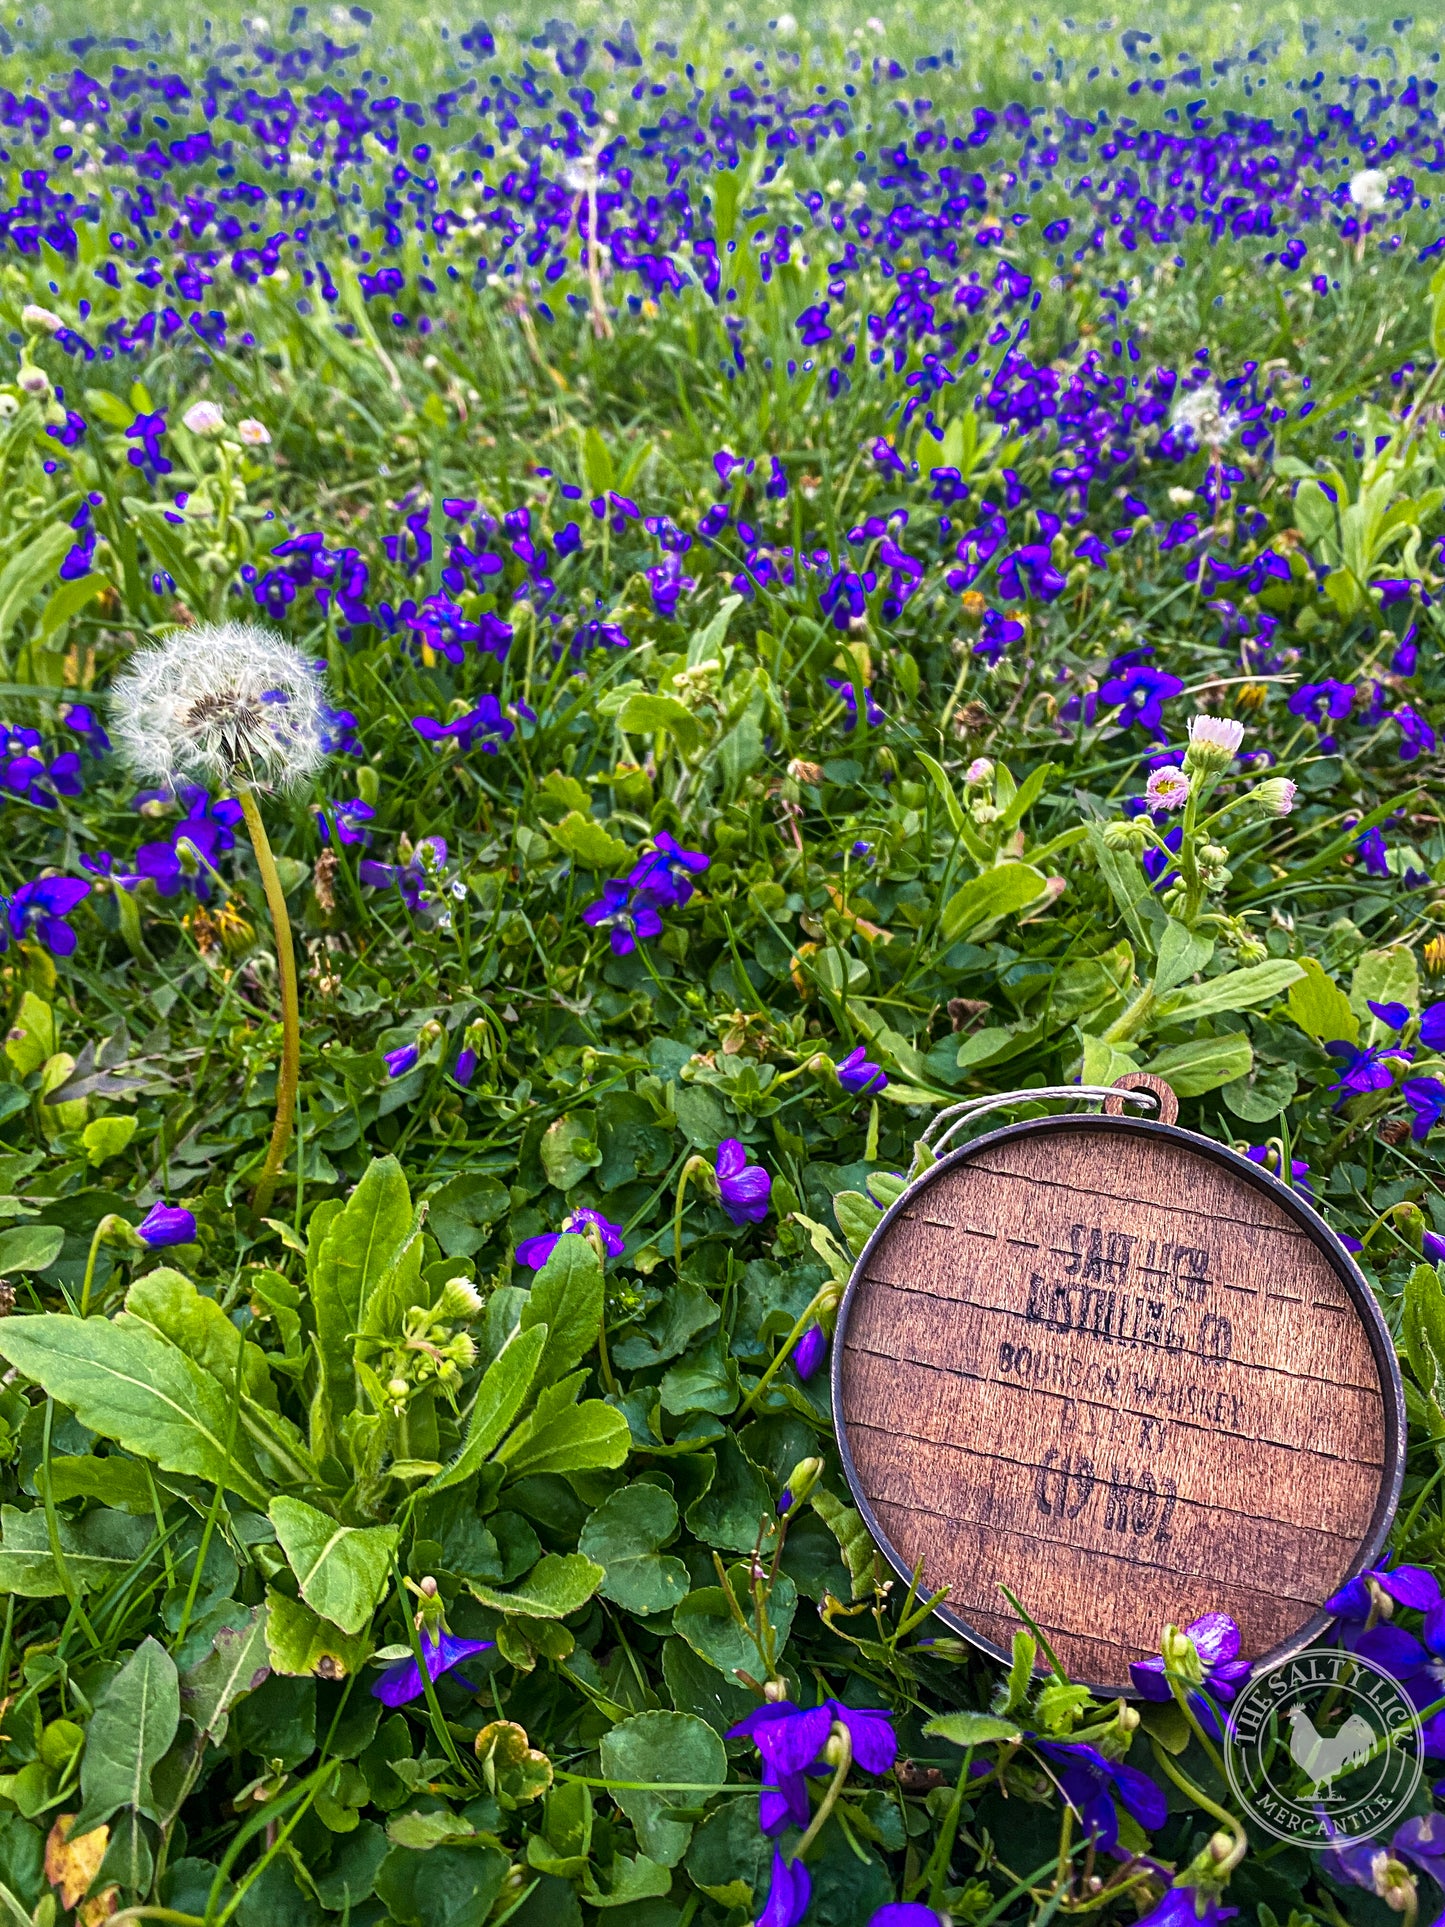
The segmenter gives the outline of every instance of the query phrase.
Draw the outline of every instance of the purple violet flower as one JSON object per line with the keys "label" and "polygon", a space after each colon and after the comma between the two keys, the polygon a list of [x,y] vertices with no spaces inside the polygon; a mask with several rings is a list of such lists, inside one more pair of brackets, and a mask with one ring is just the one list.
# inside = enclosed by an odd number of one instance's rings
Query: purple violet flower
{"label": "purple violet flower", "polygon": [[866,1047],[859,1045],[836,1065],[836,1074],[840,1086],[850,1094],[859,1095],[871,1092],[880,1092],[888,1086],[888,1077],[881,1067],[867,1059]]}
{"label": "purple violet flower", "polygon": [[1220,1905],[1220,1895],[1190,1886],[1173,1886],[1167,1890],[1155,1907],[1135,1923],[1135,1927],[1217,1927],[1238,1915],[1239,1909]]}
{"label": "purple violet flower", "polygon": [[765,1702],[728,1731],[727,1738],[750,1738],[758,1749],[763,1766],[759,1822],[763,1833],[775,1836],[789,1824],[805,1827],[810,1814],[805,1776],[826,1770],[822,1755],[835,1719],[847,1727],[855,1764],[868,1773],[883,1774],[893,1765],[898,1749],[889,1714],[881,1709],[852,1709],[831,1698],[815,1708],[801,1709],[788,1700]]}
{"label": "purple violet flower", "polygon": [[[844,733],[851,733],[857,725],[857,696],[852,682],[825,677],[826,685],[840,696],[845,705],[846,717],[843,723]],[[886,715],[866,686],[864,690],[865,718],[869,727],[880,727],[886,720]]]}
{"label": "purple violet flower", "polygon": [[683,849],[669,833],[662,831],[655,836],[653,849],[645,854],[626,878],[626,884],[633,890],[645,894],[663,907],[679,908],[685,905],[694,893],[691,877],[709,869],[710,860],[705,853]]}
{"label": "purple violet flower", "polygon": [[941,1927],[940,1916],[935,1910],[919,1902],[891,1902],[877,1910],[870,1918],[868,1927]]}
{"label": "purple violet flower", "polygon": [[715,1161],[719,1196],[724,1210],[735,1225],[761,1222],[766,1218],[771,1184],[770,1175],[760,1166],[747,1164],[745,1147],[737,1139],[728,1138],[719,1145]]}
{"label": "purple violet flower", "polygon": [[767,1901],[757,1919],[756,1927],[797,1927],[807,1912],[811,1896],[811,1881],[807,1868],[801,1860],[787,1862],[775,1846]]}
{"label": "purple violet flower", "polygon": [[799,1339],[793,1353],[793,1365],[799,1379],[805,1381],[814,1376],[824,1361],[828,1348],[827,1336],[819,1326],[815,1324],[808,1327]]}
{"label": "purple violet flower", "polygon": [[408,1074],[417,1064],[419,1056],[418,1044],[412,1043],[387,1052],[384,1056],[388,1077],[393,1080]]}
{"label": "purple violet flower", "polygon": [[620,958],[631,954],[640,942],[647,942],[661,933],[663,926],[662,919],[649,894],[633,890],[627,880],[611,879],[604,884],[602,896],[584,910],[582,919],[590,928],[607,928],[611,952]]}
{"label": "purple violet flower", "polygon": [[195,1216],[184,1207],[168,1206],[161,1200],[152,1206],[144,1219],[135,1229],[135,1234],[148,1249],[156,1250],[195,1241],[197,1228]]}
{"label": "purple violet flower", "polygon": [[522,1241],[516,1248],[515,1261],[529,1269],[540,1270],[547,1262],[563,1234],[585,1235],[589,1226],[596,1227],[605,1253],[609,1257],[620,1257],[626,1248],[622,1228],[612,1223],[601,1213],[589,1207],[580,1207],[566,1219],[561,1232],[542,1233]]}
{"label": "purple violet flower", "polygon": [[1146,1773],[1120,1762],[1111,1761],[1095,1747],[1083,1742],[1034,1741],[1035,1749],[1053,1764],[1062,1791],[1079,1816],[1083,1834],[1101,1850],[1108,1851],[1119,1839],[1115,1800],[1147,1831],[1163,1826],[1168,1814],[1166,1795]]}
{"label": "purple violet flower", "polygon": [[[1217,1612],[1199,1616],[1184,1629],[1194,1645],[1203,1669],[1202,1685],[1188,1691],[1188,1702],[1205,1731],[1214,1739],[1221,1739],[1221,1728],[1212,1701],[1231,1702],[1250,1669],[1249,1661],[1239,1659],[1240,1635],[1238,1624],[1226,1614]],[[1163,1703],[1173,1698],[1162,1655],[1129,1665],[1134,1685],[1144,1698]]]}
{"label": "purple violet flower", "polygon": [[0,925],[0,953],[7,949],[10,940],[23,941],[28,937],[36,939],[56,956],[69,956],[76,949],[77,937],[65,919],[90,892],[92,886],[84,880],[57,876],[38,879],[22,885],[8,899],[0,897],[5,919]]}
{"label": "purple violet flower", "polygon": [[1391,1088],[1394,1082],[1392,1063],[1410,1063],[1412,1052],[1398,1047],[1360,1048],[1341,1039],[1325,1044],[1325,1052],[1341,1060],[1340,1074],[1336,1082],[1328,1088],[1332,1092],[1342,1092],[1341,1103],[1350,1095],[1360,1095]]}
{"label": "purple violet flower", "polygon": [[[434,1640],[424,1630],[419,1637],[420,1649],[429,1679],[433,1681],[476,1654],[493,1649],[494,1641],[466,1639],[442,1630]],[[421,1696],[425,1690],[420,1667],[413,1657],[398,1661],[386,1668],[372,1689],[372,1695],[391,1708],[397,1708]],[[470,1689],[472,1683],[463,1676],[459,1676]]]}
{"label": "purple violet flower", "polygon": [[1405,1080],[1401,1088],[1401,1094],[1414,1115],[1411,1126],[1411,1138],[1417,1142],[1423,1141],[1445,1113],[1445,1084],[1437,1077],[1420,1077]]}

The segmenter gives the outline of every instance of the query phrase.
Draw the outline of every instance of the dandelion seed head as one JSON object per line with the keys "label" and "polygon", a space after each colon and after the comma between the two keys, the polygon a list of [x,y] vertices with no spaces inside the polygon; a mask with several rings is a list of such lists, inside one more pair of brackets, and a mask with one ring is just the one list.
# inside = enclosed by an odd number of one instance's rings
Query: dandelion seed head
{"label": "dandelion seed head", "polygon": [[138,775],[154,781],[198,781],[209,787],[255,786],[271,789],[291,789],[309,780],[325,759],[322,744],[325,689],[321,667],[278,634],[259,626],[232,622],[184,628],[137,653],[112,689],[110,699],[118,750]]}
{"label": "dandelion seed head", "polygon": [[1385,206],[1390,179],[1389,173],[1379,169],[1367,168],[1356,173],[1351,179],[1348,186],[1348,196],[1353,205],[1364,212],[1378,212]]}
{"label": "dandelion seed head", "polygon": [[1217,390],[1211,385],[1207,384],[1183,394],[1175,404],[1171,416],[1171,425],[1185,433],[1199,446],[1215,451],[1225,446],[1233,437],[1236,425],[1222,405]]}

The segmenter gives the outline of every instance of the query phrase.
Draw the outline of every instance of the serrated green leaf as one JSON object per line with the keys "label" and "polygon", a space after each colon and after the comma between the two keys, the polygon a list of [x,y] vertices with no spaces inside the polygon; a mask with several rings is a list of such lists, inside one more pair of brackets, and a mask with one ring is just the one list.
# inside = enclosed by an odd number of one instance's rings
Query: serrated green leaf
{"label": "serrated green leaf", "polygon": [[563,1233],[534,1282],[519,1323],[524,1332],[541,1322],[548,1327],[548,1339],[533,1381],[538,1386],[550,1385],[571,1371],[597,1342],[603,1311],[603,1277],[596,1251],[588,1237]]}
{"label": "serrated green leaf", "polygon": [[428,1496],[454,1486],[475,1474],[501,1441],[523,1405],[536,1376],[536,1370],[550,1332],[546,1322],[513,1333],[483,1377],[475,1396],[465,1441],[456,1458],[430,1481],[421,1496]]}
{"label": "serrated green leaf", "polygon": [[530,1421],[515,1429],[496,1454],[514,1478],[543,1473],[569,1473],[616,1468],[625,1462],[631,1440],[625,1415],[602,1401],[592,1399],[555,1414],[539,1425]]}
{"label": "serrated green leaf", "polygon": [[1023,863],[1005,863],[985,871],[962,886],[945,905],[941,919],[942,936],[946,943],[975,938],[995,924],[1038,900],[1045,892],[1047,879],[1042,871]]}
{"label": "serrated green leaf", "polygon": [[[642,1713],[616,1724],[602,1736],[601,1759],[604,1777],[619,1783],[611,1794],[635,1828],[639,1845],[650,1859],[664,1867],[676,1866],[691,1841],[692,1825],[673,1816],[678,1806],[700,1807],[709,1795],[707,1789],[721,1789],[727,1778],[727,1757],[722,1741],[705,1721],[684,1713],[657,1711]],[[638,1783],[657,1782],[662,1790],[651,1793]],[[680,1785],[698,1789],[681,1794],[666,1789]]]}
{"label": "serrated green leaf", "polygon": [[577,810],[571,810],[558,823],[547,826],[548,833],[564,852],[585,868],[607,875],[613,874],[632,861],[634,853],[626,842],[612,834],[593,818]]}
{"label": "serrated green leaf", "polygon": [[359,1528],[343,1525],[301,1500],[279,1496],[270,1503],[269,1515],[307,1605],[347,1633],[357,1634],[369,1620],[387,1586],[399,1530],[392,1526]]}
{"label": "serrated green leaf", "polygon": [[1322,1043],[1334,1041],[1357,1042],[1359,1032],[1359,1021],[1346,995],[1329,977],[1316,959],[1307,957],[1300,960],[1302,976],[1291,985],[1286,1002],[1291,1016],[1299,1028]]}
{"label": "serrated green leaf", "polygon": [[468,1589],[480,1602],[497,1610],[534,1618],[561,1619],[580,1609],[597,1590],[604,1576],[603,1567],[581,1553],[546,1554],[518,1584],[505,1592],[469,1579]]}
{"label": "serrated green leaf", "polygon": [[82,1811],[75,1823],[75,1831],[82,1834],[107,1821],[121,1806],[154,1820],[151,1773],[173,1742],[180,1720],[179,1676],[173,1659],[153,1637],[145,1638],[99,1697],[89,1726],[81,1771]]}
{"label": "serrated green leaf", "polygon": [[680,1519],[673,1494],[652,1483],[622,1487],[591,1513],[578,1540],[579,1550],[600,1566],[604,1575],[599,1588],[603,1595],[633,1614],[644,1615],[673,1610],[688,1593],[688,1569],[680,1558],[663,1556],[659,1549],[675,1535]]}
{"label": "serrated green leaf", "polygon": [[923,1730],[926,1736],[940,1738],[961,1747],[970,1747],[999,1741],[1016,1742],[1022,1738],[1021,1728],[1016,1721],[980,1712],[960,1711],[933,1718],[925,1723]]}
{"label": "serrated green leaf", "polygon": [[855,1601],[871,1594],[876,1558],[876,1549],[861,1514],[820,1486],[814,1490],[809,1503],[836,1539],[852,1582],[852,1596]]}
{"label": "serrated green leaf", "polygon": [[[166,1470],[217,1482],[261,1510],[268,1501],[240,1426],[233,1427],[229,1403],[216,1381],[172,1346],[140,1329],[126,1329],[102,1319],[53,1314],[9,1318],[0,1324],[0,1355],[71,1411],[92,1430]],[[229,1451],[226,1440],[234,1428],[235,1436]]]}

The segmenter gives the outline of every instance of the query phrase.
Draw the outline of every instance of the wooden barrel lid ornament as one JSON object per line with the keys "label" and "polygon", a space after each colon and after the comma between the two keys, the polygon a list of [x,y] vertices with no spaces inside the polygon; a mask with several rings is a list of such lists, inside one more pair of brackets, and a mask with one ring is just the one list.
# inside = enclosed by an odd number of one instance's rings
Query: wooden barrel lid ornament
{"label": "wooden barrel lid ornament", "polygon": [[[968,1113],[1045,1096],[1106,1099],[1104,1112],[1045,1116],[992,1131],[942,1156],[887,1212],[858,1261],[840,1308],[833,1357],[833,1401],[843,1467],[875,1541],[905,1581],[921,1566],[923,1594],[950,1588],[938,1618],[998,1659],[1020,1622],[1000,1588],[1005,1585],[1041,1627],[1070,1677],[1108,1695],[1131,1692],[1129,1663],[1156,1653],[1163,1625],[1222,1610],[1241,1625],[1243,1657],[1274,1664],[1314,1640],[1330,1623],[1322,1602],[1383,1550],[1401,1488],[1405,1442],[1403,1396],[1393,1347],[1371,1289],[1311,1204],[1256,1163],[1176,1125],[1177,1098],[1162,1080],[1138,1074],[1107,1091],[1022,1092],[960,1108]],[[1121,1112],[1152,1098],[1158,1116],[1146,1121]],[[953,1118],[939,1145],[971,1119]]]}

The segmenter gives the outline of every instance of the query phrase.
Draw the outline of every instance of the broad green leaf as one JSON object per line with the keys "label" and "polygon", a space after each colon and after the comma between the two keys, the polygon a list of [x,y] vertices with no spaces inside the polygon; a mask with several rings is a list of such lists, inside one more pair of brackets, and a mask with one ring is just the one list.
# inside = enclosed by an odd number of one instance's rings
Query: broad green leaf
{"label": "broad green leaf", "polygon": [[596,1140],[596,1120],[593,1114],[563,1116],[554,1120],[543,1134],[539,1154],[549,1182],[558,1190],[569,1191],[602,1162],[602,1154]]}
{"label": "broad green leaf", "polygon": [[244,1695],[260,1686],[269,1674],[270,1664],[266,1641],[267,1606],[263,1604],[252,1609],[246,1624],[238,1628],[224,1627],[216,1636],[211,1652],[180,1676],[181,1708],[194,1727],[217,1747],[225,1740],[231,1709]]}
{"label": "broad green leaf", "polygon": [[1401,1332],[1405,1354],[1412,1374],[1420,1388],[1438,1401],[1445,1390],[1445,1296],[1436,1267],[1430,1263],[1415,1266],[1407,1283]]}
{"label": "broad green leaf", "polygon": [[[57,1520],[59,1544],[71,1582],[81,1593],[103,1589],[114,1584],[143,1558],[154,1537],[154,1522],[117,1510],[103,1509],[89,1512],[77,1522],[61,1517]],[[43,1505],[26,1512],[7,1506],[0,1508],[0,1594],[36,1598],[61,1596],[66,1589],[53,1557]],[[53,1487],[57,1504],[70,1495],[57,1478]]]}
{"label": "broad green leaf", "polygon": [[674,697],[654,693],[638,692],[630,694],[617,715],[617,723],[624,732],[649,734],[664,731],[673,735],[684,754],[691,753],[701,739],[701,728],[693,713]]}
{"label": "broad green leaf", "polygon": [[[611,1794],[635,1828],[639,1845],[648,1857],[664,1867],[676,1866],[691,1840],[692,1824],[673,1816],[677,1809],[699,1808],[708,1797],[708,1789],[720,1789],[727,1779],[727,1758],[722,1741],[706,1721],[678,1712],[644,1712],[617,1724],[602,1736],[601,1749],[602,1776],[618,1784]],[[665,1789],[656,1792],[640,1790],[638,1784],[651,1781]],[[678,1785],[699,1789],[685,1792],[665,1790]]]}
{"label": "broad green leaf", "polygon": [[[115,1453],[103,1458],[92,1455],[58,1456],[50,1460],[50,1477],[52,1493],[57,1505],[78,1497],[100,1501],[104,1505],[154,1519],[154,1502],[148,1468],[138,1460]],[[88,1514],[82,1524],[100,1515]]]}
{"label": "broad green leaf", "polygon": [[1169,917],[1160,936],[1153,986],[1156,996],[1162,997],[1205,968],[1212,957],[1215,948],[1214,939],[1205,933],[1192,930],[1176,918]]}
{"label": "broad green leaf", "polygon": [[470,1257],[485,1243],[490,1226],[506,1215],[510,1207],[509,1190],[491,1175],[461,1172],[450,1179],[428,1199],[427,1229],[435,1236],[447,1257]]}
{"label": "broad green leaf", "polygon": [[307,1605],[347,1633],[359,1633],[369,1620],[387,1585],[399,1530],[395,1526],[353,1527],[343,1525],[301,1500],[278,1496],[269,1506],[269,1515]]}
{"label": "broad green leaf", "polygon": [[1120,1049],[1099,1037],[1087,1035],[1082,1038],[1083,1054],[1079,1078],[1082,1083],[1096,1088],[1114,1084],[1121,1077],[1138,1069],[1137,1059],[1130,1050]]}
{"label": "broad green leaf", "polygon": [[768,1891],[773,1845],[758,1829],[757,1814],[750,1801],[728,1799],[697,1828],[686,1857],[686,1871],[694,1883],[726,1910],[742,1909],[750,1921],[760,1911],[754,1900]]}
{"label": "broad green leaf", "polygon": [[60,583],[47,600],[37,632],[38,639],[43,647],[49,647],[58,635],[62,637],[65,626],[75,614],[107,587],[107,578],[98,572],[77,579]]}
{"label": "broad green leaf", "polygon": [[546,1472],[566,1473],[617,1468],[626,1461],[631,1436],[624,1414],[602,1401],[592,1400],[559,1411],[542,1424],[518,1427],[496,1454],[514,1478]]}
{"label": "broad green leaf", "polygon": [[480,1602],[497,1610],[534,1618],[561,1619],[580,1609],[597,1590],[603,1578],[603,1567],[581,1553],[547,1553],[515,1587],[503,1592],[476,1581],[467,1581],[468,1588]]}
{"label": "broad green leaf", "polygon": [[88,1162],[93,1166],[97,1166],[122,1153],[129,1145],[138,1127],[138,1120],[132,1115],[109,1115],[92,1120],[83,1127],[82,1136]]}
{"label": "broad green leaf", "polygon": [[575,1234],[563,1234],[533,1284],[519,1323],[523,1331],[545,1322],[549,1336],[534,1378],[538,1386],[550,1385],[570,1372],[596,1344],[603,1314],[603,1275],[595,1248],[589,1239]]}
{"label": "broad green leaf", "polygon": [[336,1680],[356,1672],[369,1658],[373,1643],[366,1634],[346,1635],[304,1603],[268,1587],[265,1629],[266,1646],[272,1669],[281,1674],[300,1677],[315,1676]]}
{"label": "broad green leaf", "polygon": [[1252,1046],[1247,1036],[1240,1033],[1226,1033],[1216,1037],[1196,1039],[1160,1052],[1144,1066],[1146,1072],[1166,1079],[1180,1097],[1196,1096],[1216,1089],[1248,1074],[1253,1062]]}
{"label": "broad green leaf", "polygon": [[228,1399],[233,1390],[235,1369],[240,1361],[243,1392],[263,1405],[275,1406],[276,1398],[264,1352],[245,1340],[218,1303],[200,1292],[191,1280],[179,1271],[162,1265],[134,1282],[127,1291],[124,1311],[115,1322],[123,1329],[140,1328],[175,1347],[215,1379]]}
{"label": "broad green leaf", "polygon": [[708,622],[689,639],[687,662],[689,667],[696,667],[705,661],[719,660],[732,616],[745,600],[741,595],[733,594],[724,598]]}
{"label": "broad green leaf", "polygon": [[1417,1013],[1421,1004],[1418,972],[1413,952],[1404,944],[1387,948],[1368,950],[1359,959],[1353,972],[1349,997],[1350,1006],[1363,1025],[1371,1025],[1375,1021],[1368,1003],[1403,1003],[1411,1013]]}
{"label": "broad green leaf", "polygon": [[[241,1426],[233,1426],[230,1403],[215,1380],[171,1345],[141,1329],[125,1329],[104,1319],[51,1314],[10,1318],[0,1323],[0,1354],[96,1432],[166,1470],[219,1483],[259,1510],[267,1503]],[[226,1438],[235,1429],[230,1451]]]}
{"label": "broad green leaf", "polygon": [[847,1190],[834,1194],[833,1209],[839,1228],[855,1258],[860,1255],[882,1218],[884,1212],[862,1192]]}
{"label": "broad green leaf", "polygon": [[607,1871],[607,1884],[605,1888],[599,1884],[589,1863],[582,1874],[582,1892],[589,1904],[600,1909],[635,1906],[648,1899],[668,1895],[673,1883],[672,1871],[642,1854],[632,1857],[615,1852]]}
{"label": "broad green leaf", "polygon": [[30,1224],[15,1227],[0,1233],[0,1277],[15,1272],[38,1272],[46,1270],[58,1257],[64,1241],[64,1231],[60,1227],[42,1224]]}
{"label": "broad green leaf", "polygon": [[[742,1671],[757,1679],[767,1675],[767,1658],[759,1645],[755,1630],[755,1609],[747,1583],[747,1568],[734,1567],[728,1574],[733,1603],[720,1585],[692,1590],[673,1612],[673,1629],[697,1655],[735,1684]],[[797,1593],[793,1580],[781,1573],[772,1588],[765,1611],[772,1632],[775,1656],[785,1647],[796,1609]],[[739,1608],[748,1630],[739,1624],[739,1612]]]}
{"label": "broad green leaf", "polygon": [[1273,959],[1229,971],[1197,985],[1186,986],[1161,1001],[1158,1020],[1169,1023],[1191,1022],[1201,1017],[1250,1009],[1273,1001],[1303,977],[1301,965],[1289,959]]}
{"label": "broad green leaf", "polygon": [[64,557],[75,544],[76,534],[71,524],[63,522],[52,525],[33,538],[0,571],[0,654],[21,611],[33,596],[51,580]]}
{"label": "broad green leaf", "polygon": [[723,1550],[749,1552],[757,1545],[761,1531],[766,1540],[775,1528],[775,1510],[772,1496],[761,1472],[747,1456],[730,1432],[718,1445],[716,1475],[707,1491],[690,1505],[685,1516],[688,1529],[706,1545]]}
{"label": "broad green leaf", "polygon": [[872,1590],[877,1555],[873,1542],[860,1513],[820,1486],[811,1495],[810,1504],[836,1538],[852,1582],[852,1595],[855,1600],[869,1596]]}
{"label": "broad green leaf", "polygon": [[940,1738],[962,1747],[970,1747],[997,1741],[1018,1742],[1023,1735],[1017,1722],[981,1712],[960,1711],[933,1718],[925,1723],[923,1730],[927,1736]]}
{"label": "broad green leaf", "polygon": [[644,1615],[673,1610],[686,1595],[689,1587],[688,1569],[680,1558],[663,1556],[659,1549],[676,1535],[679,1520],[678,1509],[672,1494],[656,1484],[638,1484],[621,1487],[590,1515],[579,1538],[579,1550],[602,1568],[601,1594],[633,1614]]}
{"label": "broad green leaf", "polygon": [[1303,975],[1290,986],[1287,1005],[1291,1016],[1300,1029],[1323,1044],[1334,1041],[1358,1042],[1359,1021],[1346,995],[1327,975],[1317,960],[1308,957],[1300,960]]}
{"label": "broad green leaf", "polygon": [[1222,1096],[1227,1107],[1235,1115],[1248,1122],[1262,1122],[1278,1116],[1294,1098],[1298,1088],[1298,1077],[1294,1067],[1287,1065],[1256,1066],[1249,1076],[1231,1082],[1222,1087]]}
{"label": "broad green leaf", "polygon": [[90,1722],[81,1771],[83,1810],[74,1825],[80,1834],[106,1821],[122,1806],[148,1818],[155,1819],[151,1781],[152,1771],[171,1745],[180,1720],[179,1680],[174,1660],[154,1638],[147,1636],[100,1695]]}
{"label": "broad green leaf", "polygon": [[407,1181],[396,1159],[374,1159],[343,1208],[330,1214],[313,1259],[308,1260],[308,1283],[315,1319],[319,1381],[313,1417],[313,1449],[319,1453],[328,1448],[336,1427],[356,1402],[351,1335],[360,1330],[367,1301],[412,1230],[412,1209]]}
{"label": "broad green leaf", "polygon": [[[484,1927],[509,1868],[508,1856],[497,1847],[478,1844],[469,1839],[455,1844],[455,1837],[422,1852],[394,1845],[387,1855],[376,1880],[376,1896],[384,1904],[386,1920],[402,1927]],[[370,1918],[370,1907],[361,1911],[361,1918]],[[296,1920],[315,1918],[308,1911]]]}
{"label": "broad green leaf", "polygon": [[540,1323],[514,1332],[483,1376],[474,1401],[465,1440],[456,1458],[426,1485],[422,1497],[437,1493],[472,1477],[500,1443],[525,1402],[548,1337],[548,1324]]}
{"label": "broad green leaf", "polygon": [[1046,890],[1047,880],[1043,872],[1026,863],[1004,863],[979,875],[963,885],[949,900],[942,913],[941,929],[944,942],[950,944],[962,938],[972,939],[1000,920],[1023,909],[1040,898]]}
{"label": "broad green leaf", "polygon": [[1162,914],[1152,899],[1151,887],[1140,862],[1126,851],[1114,849],[1106,840],[1099,824],[1089,822],[1087,839],[1100,872],[1124,919],[1137,950],[1142,954],[1152,954],[1155,946],[1150,927]]}
{"label": "broad green leaf", "polygon": [[5,1044],[6,1055],[22,1077],[36,1071],[56,1052],[56,1029],[53,1007],[28,989],[23,993],[18,1011],[12,1020]]}
{"label": "broad green leaf", "polygon": [[547,826],[549,834],[562,850],[586,869],[611,875],[633,859],[633,850],[624,840],[613,835],[594,819],[580,811],[568,811],[559,823]]}

